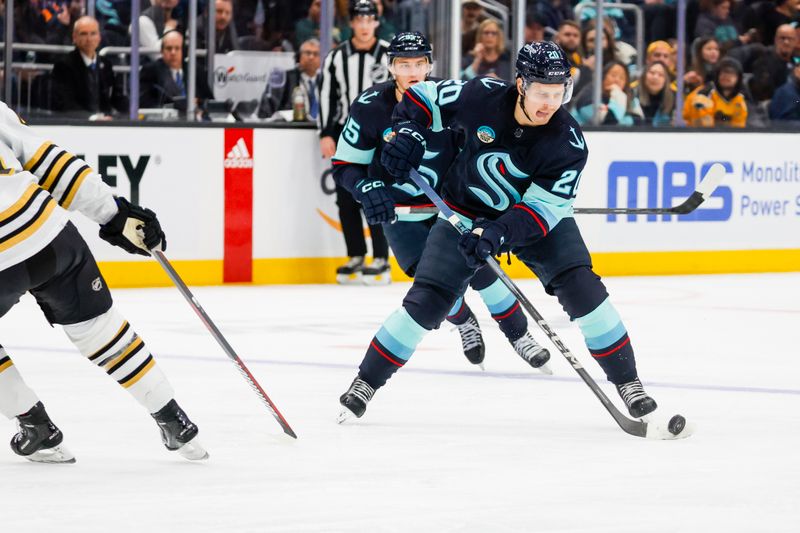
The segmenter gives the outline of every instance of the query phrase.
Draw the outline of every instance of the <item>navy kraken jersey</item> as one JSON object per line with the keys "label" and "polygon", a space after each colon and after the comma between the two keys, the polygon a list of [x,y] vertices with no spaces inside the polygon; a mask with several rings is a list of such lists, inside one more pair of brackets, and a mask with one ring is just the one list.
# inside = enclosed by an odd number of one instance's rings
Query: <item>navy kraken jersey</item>
{"label": "navy kraken jersey", "polygon": [[[407,206],[432,205],[425,195],[411,183],[397,184],[380,164],[380,155],[387,136],[392,130],[392,112],[397,103],[394,80],[376,85],[361,94],[352,103],[349,117],[338,140],[336,152],[333,159],[335,182],[351,192],[358,181],[366,178],[384,180],[396,205]],[[419,170],[435,190],[440,191],[443,179],[458,151],[458,135],[451,130],[445,129],[437,133],[429,134],[424,158]],[[433,215],[401,215],[398,219],[408,221],[429,218]]]}
{"label": "navy kraken jersey", "polygon": [[464,137],[464,145],[444,181],[443,198],[458,212],[471,218],[479,216],[494,220],[507,211],[528,219],[531,227],[540,237],[550,232],[562,218],[572,215],[572,206],[588,153],[580,127],[567,111],[560,108],[546,125],[535,127],[522,127],[514,119],[514,110],[518,95],[515,85],[494,78],[482,77],[465,82],[453,80],[420,83],[413,86],[396,107],[393,118],[394,124],[409,120],[434,132],[446,127],[460,131]]}

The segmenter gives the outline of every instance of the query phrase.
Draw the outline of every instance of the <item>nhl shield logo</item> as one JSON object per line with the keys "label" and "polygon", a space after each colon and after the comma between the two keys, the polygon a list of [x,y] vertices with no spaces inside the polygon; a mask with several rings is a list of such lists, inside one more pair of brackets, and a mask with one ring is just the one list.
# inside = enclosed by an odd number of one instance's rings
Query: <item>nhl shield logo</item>
{"label": "nhl shield logo", "polygon": [[494,130],[488,126],[480,126],[477,131],[477,136],[481,142],[486,143],[490,143],[494,141],[496,137]]}
{"label": "nhl shield logo", "polygon": [[370,70],[370,77],[373,83],[376,84],[384,82],[389,79],[389,71],[384,65],[380,64],[373,64]]}
{"label": "nhl shield logo", "polygon": [[102,290],[103,286],[102,280],[99,276],[93,280],[91,285],[92,289],[94,292],[98,292]]}

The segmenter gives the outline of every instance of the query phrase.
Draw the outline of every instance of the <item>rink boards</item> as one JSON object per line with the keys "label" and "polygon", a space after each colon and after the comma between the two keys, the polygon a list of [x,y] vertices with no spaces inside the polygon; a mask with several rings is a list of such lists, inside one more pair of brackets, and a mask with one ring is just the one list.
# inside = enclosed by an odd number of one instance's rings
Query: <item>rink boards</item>
{"label": "rink boards", "polygon": [[[345,254],[327,163],[320,159],[316,131],[304,129],[249,129],[134,127],[40,127],[49,139],[85,157],[119,193],[156,211],[168,236],[167,254],[189,284],[249,283],[333,283],[335,269]],[[711,199],[687,217],[579,215],[578,221],[600,275],[617,275],[800,271],[800,154],[797,134],[587,132],[584,141],[591,154],[579,183],[576,207],[649,207],[677,205],[693,191],[710,163],[722,162],[728,174]],[[76,215],[76,222],[92,248],[111,286],[162,286],[170,283],[154,261],[129,255],[100,241],[95,225]],[[507,268],[515,277],[533,276],[518,262]],[[581,139],[576,137],[573,144],[580,150]],[[395,267],[395,280],[404,278]]]}

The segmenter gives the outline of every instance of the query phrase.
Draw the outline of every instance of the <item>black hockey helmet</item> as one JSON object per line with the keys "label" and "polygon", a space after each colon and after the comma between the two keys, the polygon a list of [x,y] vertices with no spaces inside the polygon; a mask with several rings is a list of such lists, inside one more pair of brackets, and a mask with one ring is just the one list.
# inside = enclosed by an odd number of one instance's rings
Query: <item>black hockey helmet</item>
{"label": "black hockey helmet", "polygon": [[536,82],[546,84],[562,84],[566,87],[562,105],[567,103],[572,97],[573,80],[571,74],[571,65],[564,52],[558,44],[546,41],[534,41],[523,46],[518,53],[516,61],[517,77],[522,79],[526,88],[529,83]]}
{"label": "black hockey helmet", "polygon": [[378,17],[378,10],[374,0],[352,0],[350,4],[349,11],[350,19],[360,16],[372,16],[376,18]]}
{"label": "black hockey helmet", "polygon": [[390,65],[397,57],[423,57],[427,58],[428,62],[432,64],[432,48],[430,42],[422,33],[414,31],[398,33],[392,40],[387,53]]}

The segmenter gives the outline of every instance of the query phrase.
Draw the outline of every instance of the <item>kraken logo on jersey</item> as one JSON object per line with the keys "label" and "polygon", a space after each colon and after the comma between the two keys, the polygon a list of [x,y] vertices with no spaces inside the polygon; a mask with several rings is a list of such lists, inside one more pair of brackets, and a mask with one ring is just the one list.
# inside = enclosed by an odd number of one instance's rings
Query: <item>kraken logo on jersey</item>
{"label": "kraken logo on jersey", "polygon": [[479,174],[490,190],[496,195],[497,199],[479,187],[470,186],[469,190],[484,203],[488,206],[498,211],[504,211],[510,207],[512,197],[515,204],[521,200],[521,194],[505,179],[506,174],[518,179],[529,177],[512,163],[510,154],[503,152],[488,152],[479,156],[476,163]]}
{"label": "kraken logo on jersey", "polygon": [[[420,164],[418,171],[434,190],[436,190],[439,179],[437,172],[433,169]],[[412,183],[407,182],[402,184],[393,183],[393,187],[405,193],[409,196],[414,197],[420,196],[424,193]],[[441,153],[426,150],[422,161],[434,159]]]}

